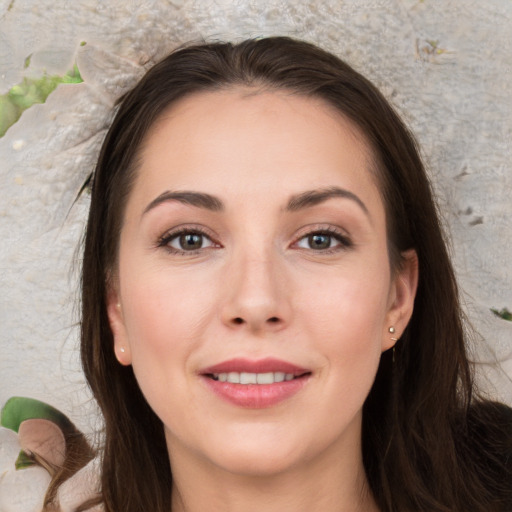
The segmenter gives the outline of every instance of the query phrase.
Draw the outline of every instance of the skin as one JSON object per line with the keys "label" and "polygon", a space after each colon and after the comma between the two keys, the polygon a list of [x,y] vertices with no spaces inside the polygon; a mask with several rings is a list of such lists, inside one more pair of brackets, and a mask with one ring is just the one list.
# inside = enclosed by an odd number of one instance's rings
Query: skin
{"label": "skin", "polygon": [[[281,92],[255,92],[245,88],[189,96],[172,107],[153,127],[142,149],[140,170],[127,204],[121,234],[118,266],[108,298],[108,311],[119,363],[132,366],[143,393],[164,425],[174,481],[173,511],[370,511],[378,509],[367,491],[361,453],[361,409],[374,380],[381,352],[390,348],[403,331],[411,315],[417,280],[417,261],[413,252],[404,253],[404,266],[396,273],[389,266],[384,209],[367,144],[354,126],[321,101]],[[235,406],[213,394],[199,374],[201,369],[236,357],[255,359],[274,357],[308,369],[312,373],[299,393],[270,408],[252,409]],[[193,191],[208,194],[223,202],[223,210],[216,211],[177,200],[154,200],[167,192]],[[332,191],[334,187],[350,193],[299,207],[297,199],[307,191]],[[182,250],[176,230],[203,231],[202,247],[194,251]],[[327,246],[312,246],[311,232],[319,234]],[[293,196],[296,208],[289,208]]]}

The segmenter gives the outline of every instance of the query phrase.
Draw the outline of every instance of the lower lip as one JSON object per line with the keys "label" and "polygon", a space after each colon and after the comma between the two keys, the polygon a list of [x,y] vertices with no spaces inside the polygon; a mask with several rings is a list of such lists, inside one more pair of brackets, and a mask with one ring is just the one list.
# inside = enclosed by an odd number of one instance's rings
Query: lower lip
{"label": "lower lip", "polygon": [[278,404],[290,398],[299,392],[304,386],[308,379],[308,375],[288,381],[270,384],[236,384],[218,381],[205,376],[203,377],[209,388],[218,396],[228,402],[237,406],[246,408],[259,409],[267,408]]}

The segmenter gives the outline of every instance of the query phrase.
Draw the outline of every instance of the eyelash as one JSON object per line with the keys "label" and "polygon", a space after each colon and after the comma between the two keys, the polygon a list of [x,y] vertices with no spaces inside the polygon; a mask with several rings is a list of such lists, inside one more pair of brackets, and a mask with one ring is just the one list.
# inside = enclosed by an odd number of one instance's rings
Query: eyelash
{"label": "eyelash", "polygon": [[[179,255],[194,255],[206,249],[213,247],[221,247],[205,230],[200,227],[185,227],[169,232],[160,237],[156,246],[166,249],[169,253]],[[354,245],[352,241],[347,235],[332,227],[324,228],[323,227],[310,230],[298,236],[291,246],[296,246],[302,241],[310,237],[317,236],[326,236],[334,239],[340,244],[333,247],[328,247],[324,249],[305,248],[297,247],[299,249],[310,251],[317,253],[327,255],[349,249]],[[211,241],[211,246],[188,250],[178,249],[169,245],[172,241],[183,235],[198,235]]]}
{"label": "eyelash", "polygon": [[201,251],[211,247],[202,247],[197,249],[187,250],[179,249],[170,246],[170,243],[181,236],[186,235],[198,235],[209,240],[213,246],[220,247],[220,244],[216,243],[208,233],[203,229],[199,227],[186,227],[166,233],[158,240],[157,247],[161,247],[167,250],[169,253],[179,255],[193,255],[197,254]]}
{"label": "eyelash", "polygon": [[340,244],[323,249],[303,248],[299,248],[317,253],[327,255],[352,248],[354,243],[346,233],[340,231],[332,227],[323,228],[317,228],[300,235],[292,245],[296,245],[301,241],[317,235],[330,237],[335,239]]}

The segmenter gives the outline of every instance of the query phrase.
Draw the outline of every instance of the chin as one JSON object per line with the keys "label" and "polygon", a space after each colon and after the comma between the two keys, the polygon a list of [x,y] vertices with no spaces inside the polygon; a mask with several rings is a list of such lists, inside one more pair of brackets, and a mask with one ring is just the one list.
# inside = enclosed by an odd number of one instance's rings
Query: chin
{"label": "chin", "polygon": [[217,465],[226,471],[240,476],[265,478],[266,477],[273,477],[279,474],[285,473],[299,464],[298,450],[286,450],[278,449],[274,446],[272,450],[255,444],[254,449],[247,446],[232,447],[219,455]]}
{"label": "chin", "polygon": [[305,432],[300,429],[292,430],[289,424],[264,424],[252,425],[248,429],[246,425],[228,429],[222,437],[214,435],[209,439],[208,445],[203,444],[205,453],[216,466],[234,474],[249,477],[269,477],[286,473],[304,464],[309,464],[316,454],[325,450],[331,443],[333,439],[319,437],[317,432]]}

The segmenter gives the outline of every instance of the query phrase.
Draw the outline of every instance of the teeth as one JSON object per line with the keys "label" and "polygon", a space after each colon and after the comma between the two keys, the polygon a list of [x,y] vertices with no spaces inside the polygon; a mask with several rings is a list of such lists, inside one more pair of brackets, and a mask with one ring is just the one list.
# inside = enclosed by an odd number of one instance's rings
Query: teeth
{"label": "teeth", "polygon": [[236,372],[231,372],[227,374],[227,376],[226,381],[232,383],[240,383],[240,374]]}
{"label": "teeth", "polygon": [[[285,380],[286,374],[282,372],[275,372],[274,375],[274,382],[282,382]],[[293,375],[292,374],[288,374],[290,377],[291,378],[287,380],[291,380],[293,379]]]}
{"label": "teeth", "polygon": [[267,373],[256,374],[256,379],[258,384],[271,384],[275,382],[276,382],[276,380],[274,376],[274,373],[271,372]]}
{"label": "teeth", "polygon": [[282,372],[252,373],[246,372],[231,372],[225,373],[213,374],[213,378],[218,381],[244,385],[249,384],[270,384],[293,380],[295,375],[291,374],[286,374]]}
{"label": "teeth", "polygon": [[257,382],[257,374],[252,373],[242,372],[239,379],[240,384],[256,384]]}

